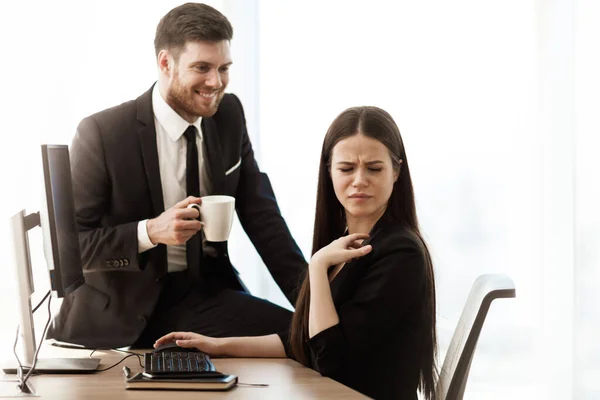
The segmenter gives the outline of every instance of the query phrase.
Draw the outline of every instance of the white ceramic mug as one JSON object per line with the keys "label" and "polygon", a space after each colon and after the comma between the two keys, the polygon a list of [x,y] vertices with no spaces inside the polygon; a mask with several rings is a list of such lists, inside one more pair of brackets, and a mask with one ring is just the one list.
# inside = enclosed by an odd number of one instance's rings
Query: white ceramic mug
{"label": "white ceramic mug", "polygon": [[222,242],[227,241],[232,227],[233,219],[235,208],[235,198],[231,196],[222,195],[202,196],[202,202],[198,208],[198,204],[191,204],[187,207],[193,207],[200,210],[200,219],[204,225],[202,229],[207,241],[216,242]]}

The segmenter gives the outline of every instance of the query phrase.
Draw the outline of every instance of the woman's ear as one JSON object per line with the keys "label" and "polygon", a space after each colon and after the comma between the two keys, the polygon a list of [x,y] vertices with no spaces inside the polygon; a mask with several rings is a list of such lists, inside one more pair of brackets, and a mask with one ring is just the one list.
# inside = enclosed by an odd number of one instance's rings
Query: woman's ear
{"label": "woman's ear", "polygon": [[394,181],[395,183],[398,179],[400,175],[402,165],[403,161],[404,160],[400,159],[398,164],[399,164],[397,169],[394,173]]}

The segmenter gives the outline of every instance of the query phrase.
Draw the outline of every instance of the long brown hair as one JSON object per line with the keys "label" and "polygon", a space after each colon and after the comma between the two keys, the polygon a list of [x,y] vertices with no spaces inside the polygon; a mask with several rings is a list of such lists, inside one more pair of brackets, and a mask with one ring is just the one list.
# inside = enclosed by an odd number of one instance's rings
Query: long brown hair
{"label": "long brown hair", "polygon": [[[376,107],[354,107],[344,111],[335,119],[328,130],[323,143],[319,169],[312,255],[319,250],[344,234],[345,226],[345,210],[336,198],[330,173],[332,152],[334,147],[340,140],[359,134],[378,140],[387,147],[394,167],[400,174],[394,185],[385,214],[402,226],[411,230],[420,240],[424,249],[426,266],[426,298],[423,307],[422,331],[425,332],[423,351],[419,360],[420,375],[419,388],[428,400],[435,398],[435,385],[437,381],[437,369],[435,361],[437,350],[435,284],[431,258],[427,247],[419,231],[414,195],[407,158],[399,130],[392,117],[385,111]],[[299,292],[291,327],[290,342],[292,354],[297,360],[305,365],[310,364],[305,344],[309,337],[308,332],[310,289],[308,276],[306,276]]]}

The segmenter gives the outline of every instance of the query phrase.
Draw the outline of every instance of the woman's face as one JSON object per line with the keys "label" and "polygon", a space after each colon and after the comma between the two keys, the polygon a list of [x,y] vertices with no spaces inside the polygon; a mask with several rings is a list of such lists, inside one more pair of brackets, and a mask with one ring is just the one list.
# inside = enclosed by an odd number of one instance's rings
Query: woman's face
{"label": "woman's face", "polygon": [[331,160],[331,176],[336,197],[345,209],[347,218],[364,219],[374,222],[382,216],[386,208],[398,175],[394,170],[388,149],[384,144],[375,139],[358,134],[339,141],[333,148]]}

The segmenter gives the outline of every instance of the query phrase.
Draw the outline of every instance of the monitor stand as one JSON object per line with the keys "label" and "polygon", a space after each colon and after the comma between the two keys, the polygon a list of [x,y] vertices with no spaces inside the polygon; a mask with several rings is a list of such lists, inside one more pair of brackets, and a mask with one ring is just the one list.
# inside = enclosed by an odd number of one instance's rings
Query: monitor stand
{"label": "monitor stand", "polygon": [[[36,354],[36,346],[34,326],[30,297],[34,291],[29,246],[28,231],[40,225],[40,218],[39,213],[27,214],[22,210],[11,218],[12,235],[18,288],[17,288],[18,300],[17,305],[20,318],[19,325],[19,335],[23,348],[22,362],[24,373],[28,371]],[[96,358],[42,358],[37,361],[34,371],[42,373],[90,373],[95,371],[98,367],[100,359]],[[18,362],[15,360],[3,367],[3,371],[8,374],[17,374]]]}
{"label": "monitor stand", "polygon": [[[38,359],[35,366],[34,372],[58,374],[63,373],[69,374],[78,373],[92,373],[96,371],[100,362],[100,358],[50,358],[46,359]],[[16,374],[17,372],[18,365],[14,364],[3,367],[4,374]],[[24,373],[28,373],[30,366],[23,366]]]}

